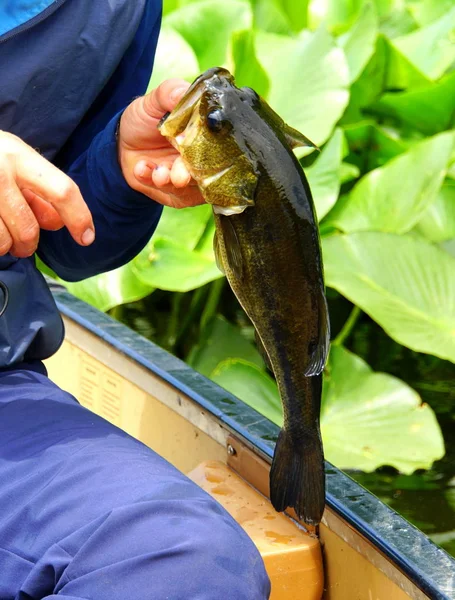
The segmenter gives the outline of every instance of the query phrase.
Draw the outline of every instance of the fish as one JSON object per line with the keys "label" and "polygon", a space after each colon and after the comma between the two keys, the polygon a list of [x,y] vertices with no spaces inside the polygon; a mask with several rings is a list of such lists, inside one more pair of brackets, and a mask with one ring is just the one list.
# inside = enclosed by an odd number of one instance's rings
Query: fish
{"label": "fish", "polygon": [[232,290],[255,328],[258,346],[275,377],[283,407],[283,425],[277,438],[270,474],[270,497],[272,505],[278,513],[292,507],[300,520],[310,525],[317,525],[321,520],[325,503],[325,480],[323,448],[320,431],[320,412],[323,372],[330,346],[330,323],[325,291],[322,256],[317,219],[310,188],[302,168],[292,149],[298,146],[315,146],[308,138],[290,126],[250,87],[236,87],[234,78],[227,69],[215,67],[206,71],[194,81],[176,107],[162,118],[158,126],[161,133],[177,149],[206,202],[212,205],[216,228],[214,246],[217,263],[226,276]]}

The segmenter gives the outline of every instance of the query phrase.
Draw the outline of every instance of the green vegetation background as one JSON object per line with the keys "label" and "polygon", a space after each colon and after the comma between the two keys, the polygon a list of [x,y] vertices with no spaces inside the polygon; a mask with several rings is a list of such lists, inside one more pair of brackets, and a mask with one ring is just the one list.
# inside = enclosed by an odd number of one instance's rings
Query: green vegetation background
{"label": "green vegetation background", "polygon": [[[444,440],[434,409],[453,425],[446,388],[433,407],[422,401],[421,395],[438,376],[447,381],[454,375],[455,343],[455,11],[454,0],[246,0],[165,0],[163,25],[150,88],[173,75],[190,80],[211,66],[228,66],[239,84],[254,87],[286,121],[320,146],[323,152],[299,155],[312,188],[322,235],[326,282],[334,337],[325,376],[321,423],[327,459],[340,467],[370,472],[385,464],[410,477],[420,469],[428,469],[445,454]],[[280,425],[282,414],[276,386],[254,345],[252,328],[215,264],[212,248],[214,228],[209,205],[179,211],[166,209],[155,235],[138,257],[121,269],[69,286],[71,293],[121,318]],[[440,492],[455,510],[455,478]],[[431,477],[416,483],[418,489],[433,485]],[[442,529],[455,529],[455,512]]]}

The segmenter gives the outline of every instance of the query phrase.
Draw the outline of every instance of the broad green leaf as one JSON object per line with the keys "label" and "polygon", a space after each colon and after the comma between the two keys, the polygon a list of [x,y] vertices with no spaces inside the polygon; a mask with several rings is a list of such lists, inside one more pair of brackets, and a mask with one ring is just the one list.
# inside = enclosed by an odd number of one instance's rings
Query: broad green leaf
{"label": "broad green leaf", "polygon": [[386,75],[386,70],[388,51],[387,43],[383,36],[379,35],[376,40],[373,54],[357,80],[351,85],[349,104],[342,119],[342,124],[356,123],[364,119],[363,109],[371,104],[381,95],[384,90]]}
{"label": "broad green leaf", "polygon": [[387,65],[383,84],[385,90],[391,90],[398,91],[416,89],[429,84],[430,80],[396,45],[394,41],[384,38],[385,42],[385,48]]}
{"label": "broad green leaf", "polygon": [[282,7],[283,11],[287,14],[289,22],[294,32],[298,32],[307,27],[308,17],[308,7],[310,0],[277,0],[278,4]]}
{"label": "broad green leaf", "polygon": [[454,5],[453,0],[416,0],[418,1],[409,2],[408,7],[409,10],[417,22],[421,27],[429,24],[446,14]]}
{"label": "broad green leaf", "polygon": [[351,164],[347,162],[342,162],[340,166],[340,183],[342,184],[350,181],[359,177],[360,173],[360,169],[355,165]]}
{"label": "broad green leaf", "polygon": [[435,200],[444,178],[452,151],[455,136],[449,132],[428,139],[414,146],[407,152],[402,154],[385,165],[368,173],[354,187],[347,202],[338,208],[336,214],[332,217],[331,222],[345,232],[366,231],[379,231],[401,233],[408,231],[414,226],[431,203]]}
{"label": "broad green leaf", "polygon": [[455,259],[455,239],[452,239],[445,242],[442,242],[439,247],[450,255]]}
{"label": "broad green leaf", "polygon": [[209,377],[218,364],[228,359],[241,359],[254,364],[259,367],[264,368],[264,363],[259,353],[253,344],[242,335],[240,328],[233,325],[221,316],[218,315],[210,321],[201,336],[198,345],[194,347],[188,360],[190,366],[205,376]]}
{"label": "broad green leaf", "polygon": [[323,247],[326,285],[335,289],[361,308],[385,330],[395,341],[417,351],[435,355],[455,362],[455,260],[447,253],[423,239],[413,236],[371,232],[363,232],[349,235],[334,235],[323,239]]}
{"label": "broad green leaf", "polygon": [[352,28],[338,40],[344,50],[347,60],[350,73],[350,82],[355,81],[359,76],[372,56],[374,51],[378,29],[378,21],[374,5],[371,1],[365,3],[359,15]]}
{"label": "broad green leaf", "polygon": [[283,34],[287,35],[291,33],[291,24],[281,4],[280,0],[252,0],[253,12],[254,28],[273,33]]}
{"label": "broad green leaf", "polygon": [[322,150],[321,154],[316,160],[311,167],[307,168],[305,172],[309,182],[316,208],[318,219],[321,220],[329,211],[335,203],[337,199],[340,187],[342,154],[343,154],[343,134],[341,129],[337,128],[331,138]]}
{"label": "broad green leaf", "polygon": [[308,8],[308,24],[311,29],[316,29],[323,24],[331,29],[335,33],[341,33],[349,29],[360,11],[364,0],[310,0]]}
{"label": "broad green leaf", "polygon": [[281,405],[275,381],[269,375],[254,364],[240,359],[229,359],[220,363],[210,374],[210,378],[219,385],[233,394],[273,422],[280,426],[282,423],[282,412]]}
{"label": "broad green leaf", "polygon": [[348,89],[349,73],[343,50],[334,46],[333,40],[327,32],[320,28],[316,33],[304,35],[294,39],[267,33],[259,32],[256,39],[257,57],[268,73],[271,84],[268,100],[271,105],[289,125],[299,130],[317,144],[321,145],[328,139],[335,124],[340,117],[348,101],[349,95]]}
{"label": "broad green leaf", "polygon": [[191,81],[198,76],[200,69],[195,53],[191,47],[180,34],[171,28],[163,25],[160,31],[156,54],[155,55],[153,72],[149,83],[148,90],[149,91],[155,88],[165,80],[174,77],[178,77]]}
{"label": "broad green leaf", "polygon": [[146,285],[164,290],[185,292],[201,286],[222,276],[214,261],[195,251],[191,251],[170,240],[158,238],[154,236],[145,249],[133,260],[132,267],[134,274]]}
{"label": "broad green leaf", "polygon": [[160,238],[169,240],[189,250],[193,250],[197,245],[205,230],[212,213],[211,205],[204,204],[196,207],[180,209],[176,209],[168,207],[164,207],[162,215],[156,230],[154,234],[154,238]]}
{"label": "broad green leaf", "polygon": [[371,109],[378,114],[394,118],[427,135],[431,135],[449,129],[455,125],[454,117],[455,71],[435,83],[430,83],[416,90],[398,93],[385,93]]}
{"label": "broad green leaf", "polygon": [[253,31],[249,30],[245,30],[240,32],[234,32],[232,39],[232,54],[234,66],[234,73],[237,87],[249,86],[254,89],[261,96],[266,97],[268,93],[270,85],[269,79],[266,72],[256,57],[255,42],[255,35]]}
{"label": "broad green leaf", "polygon": [[102,311],[106,311],[116,306],[127,303],[139,300],[147,296],[153,291],[153,287],[143,282],[133,273],[131,262],[123,266],[114,270],[77,282],[62,282],[72,294]]}
{"label": "broad green leaf", "polygon": [[171,12],[177,8],[178,8],[179,4],[179,0],[163,0],[163,15],[165,15]]}
{"label": "broad green leaf", "polygon": [[435,202],[428,207],[417,224],[415,229],[421,234],[431,241],[436,242],[441,242],[455,238],[455,181],[448,179],[441,189]]}
{"label": "broad green leaf", "polygon": [[209,259],[214,260],[214,254],[213,245],[215,230],[215,225],[214,220],[212,215],[209,219],[206,227],[203,234],[200,239],[196,248],[197,252]]}
{"label": "broad green leaf", "polygon": [[423,404],[418,394],[401,380],[386,374],[373,372],[363,360],[342,347],[336,346],[331,348],[330,359],[324,380],[321,416],[321,425],[325,457],[340,468],[352,468],[370,472],[384,464],[393,466],[403,473],[409,474],[420,468],[430,468],[434,461],[444,456],[444,441],[435,416],[430,406]]}
{"label": "broad green leaf", "polygon": [[416,31],[401,37],[395,39],[394,44],[400,51],[428,77],[433,80],[439,78],[448,69],[455,59],[455,45],[452,38],[455,34],[455,5],[449,11],[436,21]]}
{"label": "broad green leaf", "polygon": [[417,28],[417,24],[411,12],[407,6],[405,0],[375,0],[376,7],[380,18],[380,31],[389,38],[392,39],[396,37],[413,31]]}
{"label": "broad green leaf", "polygon": [[249,29],[252,22],[252,14],[250,4],[237,0],[229,0],[229,2],[221,3],[217,0],[206,0],[190,4],[170,13],[163,22],[179,32],[191,46],[196,54],[201,71],[216,66],[222,66],[226,63],[228,42],[233,31]]}

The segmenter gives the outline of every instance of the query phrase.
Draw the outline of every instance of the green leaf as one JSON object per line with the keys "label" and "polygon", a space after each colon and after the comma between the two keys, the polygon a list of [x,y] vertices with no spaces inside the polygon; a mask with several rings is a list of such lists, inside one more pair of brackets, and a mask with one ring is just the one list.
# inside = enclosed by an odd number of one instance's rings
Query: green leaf
{"label": "green leaf", "polygon": [[399,93],[388,93],[383,95],[375,105],[371,109],[378,114],[394,118],[427,135],[431,135],[451,128],[455,125],[454,117],[455,71],[435,83],[431,83],[416,90]]}
{"label": "green leaf", "polygon": [[416,226],[416,231],[423,235],[432,242],[441,242],[455,238],[455,181],[451,180],[446,180],[446,182],[442,187],[435,202],[425,211]]}
{"label": "green leaf", "polygon": [[240,32],[234,32],[232,39],[232,53],[234,65],[234,73],[237,87],[249,86],[254,89],[261,96],[266,97],[268,93],[270,85],[269,79],[266,72],[256,57],[255,42],[255,35],[253,31],[249,30],[245,30]]}
{"label": "green leaf", "polygon": [[213,215],[211,215],[208,221],[206,228],[197,245],[196,250],[203,256],[212,260],[215,260],[214,255],[213,243],[214,239],[215,229],[215,225]]}
{"label": "green leaf", "polygon": [[154,236],[151,241],[141,253],[133,260],[132,267],[134,273],[144,284],[164,290],[186,292],[201,286],[222,276],[216,265],[215,261],[195,251],[191,251],[175,242]]}
{"label": "green leaf", "polygon": [[373,2],[366,2],[361,11],[352,28],[338,40],[346,55],[350,73],[350,82],[355,81],[359,76],[372,56],[374,51],[378,29],[378,21],[375,8]]}
{"label": "green leaf", "polygon": [[323,238],[323,245],[326,285],[335,289],[367,313],[396,341],[416,351],[432,354],[455,362],[455,261],[450,255],[423,239],[408,235],[396,235],[384,233],[364,232],[348,235],[336,235]]}
{"label": "green leaf", "polygon": [[187,361],[190,366],[205,376],[209,377],[218,364],[229,359],[242,359],[262,368],[264,367],[264,363],[259,353],[253,344],[246,339],[242,334],[240,328],[233,325],[221,316],[219,314],[209,322],[202,335],[197,346],[193,348],[190,356]]}
{"label": "green leaf", "polygon": [[280,426],[282,425],[282,410],[277,388],[275,381],[266,373],[256,365],[240,359],[229,359],[220,363],[211,374],[210,378],[219,385],[233,394],[273,422]]}
{"label": "green leaf", "polygon": [[169,240],[189,250],[193,250],[197,245],[206,228],[208,222],[212,214],[212,208],[207,203],[199,206],[181,209],[177,209],[168,207],[164,207],[163,212],[156,230],[155,229],[154,238],[160,238]]}
{"label": "green leaf", "polygon": [[280,0],[252,0],[254,20],[254,27],[261,30],[273,33],[283,34],[287,35],[291,33],[291,24],[281,4]]}
{"label": "green leaf", "polygon": [[453,0],[420,0],[415,2],[410,3],[408,8],[418,24],[422,27],[431,23],[450,11],[453,6]]}
{"label": "green leaf", "polygon": [[318,219],[321,220],[329,211],[336,202],[340,187],[340,175],[343,150],[343,145],[344,137],[341,129],[337,128],[331,138],[322,150],[321,154],[316,160],[311,167],[307,168],[305,172],[309,182],[316,208]]}
{"label": "green leaf", "polygon": [[102,311],[106,311],[116,306],[127,303],[139,300],[147,296],[153,292],[153,287],[142,282],[134,273],[132,269],[131,262],[119,268],[78,282],[67,282],[61,281],[72,294]]}
{"label": "green leaf", "polygon": [[257,56],[269,75],[271,86],[267,100],[286,122],[303,133],[319,146],[328,139],[335,124],[340,117],[348,101],[349,95],[348,89],[349,75],[347,64],[343,51],[335,46],[333,40],[328,33],[321,29],[313,34],[306,34],[295,39],[268,33],[258,32],[256,40]]}
{"label": "green leaf", "polygon": [[323,24],[328,27],[335,33],[341,33],[349,29],[360,11],[364,0],[310,0],[308,10],[308,21],[310,29],[316,29]]}
{"label": "green leaf", "polygon": [[385,35],[391,39],[404,34],[408,33],[417,29],[417,24],[410,11],[403,0],[375,0],[376,7],[380,18],[380,31]]}
{"label": "green leaf", "polygon": [[393,466],[403,473],[409,474],[420,468],[430,468],[434,461],[444,456],[444,443],[435,415],[429,406],[421,403],[419,395],[401,380],[386,374],[373,372],[363,360],[341,346],[331,348],[330,359],[324,381],[321,416],[321,424],[325,456],[332,463],[343,469],[352,468],[370,472],[384,464]]}
{"label": "green leaf", "polygon": [[298,32],[307,27],[308,15],[308,7],[310,0],[277,0],[278,3],[287,16],[290,24],[294,32]]}
{"label": "green leaf", "polygon": [[174,77],[181,78],[191,81],[199,74],[200,68],[195,54],[192,48],[178,32],[167,26],[163,25],[160,31],[152,76],[149,83],[148,90],[149,91],[155,88],[165,80]]}
{"label": "green leaf", "polygon": [[387,64],[384,83],[384,89],[398,91],[416,89],[420,87],[428,85],[430,79],[407,57],[403,54],[395,44],[395,40],[391,40],[384,38]]}
{"label": "green leaf", "polygon": [[454,7],[436,21],[416,31],[395,39],[394,44],[412,63],[428,77],[433,80],[439,78],[448,69],[455,59],[455,45],[452,38],[455,34],[455,7]]}
{"label": "green leaf", "polygon": [[342,162],[340,166],[340,183],[342,184],[353,180],[354,179],[358,178],[360,174],[360,170],[357,166],[347,162]]}
{"label": "green leaf", "polygon": [[408,152],[402,154],[385,165],[368,173],[354,187],[347,202],[340,206],[332,217],[331,223],[346,232],[365,231],[379,231],[401,233],[408,231],[416,224],[424,212],[435,199],[443,181],[451,155],[454,142],[454,134],[449,132],[433,137],[413,146]]}
{"label": "green leaf", "polygon": [[252,21],[252,14],[250,4],[239,0],[231,0],[227,3],[221,3],[217,0],[205,0],[200,2],[190,4],[171,13],[165,18],[164,23],[179,32],[192,47],[198,59],[200,68],[203,71],[214,66],[222,66],[226,63],[228,42],[233,32],[239,30],[250,29]]}

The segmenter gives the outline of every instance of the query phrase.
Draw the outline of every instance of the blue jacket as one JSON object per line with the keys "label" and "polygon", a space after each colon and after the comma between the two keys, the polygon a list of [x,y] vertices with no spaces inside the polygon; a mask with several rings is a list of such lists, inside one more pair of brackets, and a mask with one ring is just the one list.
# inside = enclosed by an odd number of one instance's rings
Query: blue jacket
{"label": "blue jacket", "polygon": [[[39,257],[61,277],[68,281],[79,280],[122,265],[135,256],[149,240],[161,215],[161,206],[132,190],[124,180],[117,159],[115,131],[121,112],[137,96],[145,93],[151,73],[161,19],[161,0],[28,0],[24,2],[8,0],[0,6],[0,129],[16,134],[71,177],[77,184],[93,215],[97,238],[90,247],[81,247],[73,241],[66,228],[56,232],[42,231],[38,251]],[[0,368],[46,358],[57,350],[63,338],[63,325],[57,309],[42,277],[35,267],[34,259],[18,259],[8,255],[0,258],[0,279],[9,289],[9,303],[0,321]]]}

